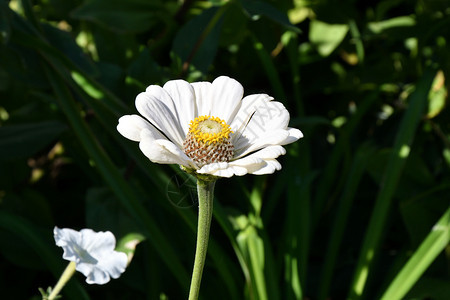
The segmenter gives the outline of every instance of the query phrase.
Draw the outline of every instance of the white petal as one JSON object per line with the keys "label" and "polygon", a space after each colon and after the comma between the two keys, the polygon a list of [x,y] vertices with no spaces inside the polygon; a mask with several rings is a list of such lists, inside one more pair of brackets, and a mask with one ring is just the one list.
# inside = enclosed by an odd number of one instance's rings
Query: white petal
{"label": "white petal", "polygon": [[216,163],[213,163],[205,165],[197,171],[198,173],[203,174],[212,174],[209,172],[213,172],[221,169],[225,169],[228,167],[228,163],[226,162],[220,162]]}
{"label": "white petal", "polygon": [[176,114],[176,109],[175,104],[170,94],[162,87],[158,85],[151,85],[146,88],[146,89],[145,93],[157,99],[158,99],[166,105],[175,116]]}
{"label": "white petal", "polygon": [[190,84],[193,87],[195,95],[196,106],[197,108],[196,113],[197,111],[196,117],[198,116],[211,115],[211,102],[209,96],[211,86],[211,82],[195,82]]}
{"label": "white petal", "polygon": [[164,91],[165,89],[171,97],[175,106],[177,116],[184,133],[185,135],[188,131],[190,121],[194,119],[196,114],[196,107],[195,103],[194,90],[192,86],[187,82],[183,80],[173,80],[167,82],[163,87]]}
{"label": "white petal", "polygon": [[279,102],[273,101],[270,102],[264,101],[259,105],[257,106],[255,112],[245,128],[242,133],[243,136],[249,140],[249,142],[259,138],[264,132],[270,131],[278,129],[286,129],[289,121],[289,114],[285,107]]}
{"label": "white petal", "polygon": [[[169,105],[171,102],[166,101],[165,103],[150,93],[146,92],[138,95],[136,99],[136,107],[140,114],[146,118],[157,128],[168,137],[171,141],[175,143],[181,148],[185,135],[176,115],[174,114]],[[162,89],[153,88],[156,91],[161,91]]]}
{"label": "white petal", "polygon": [[239,158],[258,150],[268,146],[275,145],[281,145],[289,136],[289,131],[281,129],[275,130],[262,133],[257,139],[250,142],[245,139],[246,138],[241,137],[235,145],[235,154],[234,158]]}
{"label": "white petal", "polygon": [[219,169],[211,173],[208,173],[215,176],[229,178],[236,174],[234,168],[230,167],[229,168],[221,169]]}
{"label": "white petal", "polygon": [[115,237],[112,233],[108,231],[104,232],[100,231],[101,232],[95,232],[91,229],[83,229],[80,231],[82,238],[82,242],[81,240],[80,246],[85,250],[93,257],[98,260],[105,254],[103,253],[109,253],[113,251],[115,247],[116,243]]}
{"label": "white petal", "polygon": [[167,140],[161,140],[142,139],[139,145],[141,150],[152,162],[164,164],[177,164],[192,168],[197,168],[191,159],[178,147],[173,143]]}
{"label": "white petal", "polygon": [[[113,251],[106,256],[106,255],[99,261],[98,268],[105,272],[110,276],[115,279],[120,277],[120,275],[125,271],[128,261],[127,256],[124,252]],[[99,284],[101,283],[96,283]]]}
{"label": "white petal", "polygon": [[235,157],[240,157],[269,145],[281,144],[288,140],[290,133],[287,129],[287,127],[289,120],[289,114],[284,105],[279,102],[273,101],[260,101],[261,104],[257,106],[255,112],[246,126],[234,139],[233,143],[235,147]]}
{"label": "white petal", "polygon": [[211,110],[211,115],[223,119],[228,125],[236,114],[240,106],[244,91],[242,85],[237,81],[231,78],[224,76],[222,76],[215,79],[212,83],[209,96],[212,105]]}
{"label": "white petal", "polygon": [[278,145],[272,145],[274,146],[269,146],[247,156],[245,157],[248,158],[252,158],[269,159],[273,159],[285,154],[286,154],[286,151],[282,146]]}
{"label": "white petal", "polygon": [[142,129],[147,128],[151,130],[156,130],[151,124],[141,117],[137,115],[125,115],[120,118],[117,127],[118,132],[127,138],[133,141],[140,141],[140,134]]}
{"label": "white petal", "polygon": [[[88,269],[81,268],[84,266],[78,266],[77,264],[77,270],[83,273],[86,277],[86,282],[89,284],[98,284],[100,285],[105,284],[110,281],[110,277],[108,273],[104,270],[103,269],[96,266],[92,266],[92,268]],[[88,268],[91,266],[87,266]]]}
{"label": "white petal", "polygon": [[[246,167],[236,166],[230,165],[230,169],[231,169],[234,175],[238,176],[242,176],[247,174],[248,173],[248,169]],[[215,175],[218,176],[220,175]]]}
{"label": "white petal", "polygon": [[235,134],[233,135],[232,142],[237,138],[240,137],[243,126],[247,125],[250,119],[257,109],[260,106],[264,107],[267,102],[273,100],[273,97],[265,94],[252,94],[254,95],[249,95],[245,97],[242,101],[240,108],[230,125],[232,129]]}
{"label": "white petal", "polygon": [[281,165],[277,160],[273,159],[268,159],[270,160],[265,160],[265,166],[255,171],[249,173],[256,175],[260,175],[271,174],[275,172],[276,171],[281,169]]}
{"label": "white petal", "polygon": [[[245,169],[245,174],[241,174],[244,175],[247,173],[251,173],[265,166],[265,164],[266,164],[264,160],[260,158],[247,156],[247,157],[230,162],[229,164],[235,168],[241,168]],[[236,174],[239,175],[240,177],[240,174]]]}
{"label": "white petal", "polygon": [[[76,265],[76,270],[83,274],[83,275],[87,277],[93,272],[95,268],[95,264],[88,263],[82,262],[78,262]],[[85,280],[89,283],[91,283],[92,282],[88,282],[88,279]]]}
{"label": "white petal", "polygon": [[276,145],[274,146],[270,146],[263,149],[248,156],[249,157],[258,157],[264,160],[265,165],[258,169],[250,172],[249,173],[257,175],[270,174],[276,171],[281,169],[281,164],[275,159],[281,155],[285,155],[286,151],[282,146]]}
{"label": "white petal", "polygon": [[288,128],[289,136],[279,145],[286,145],[294,142],[303,137],[303,133],[299,130],[295,128]]}
{"label": "white petal", "polygon": [[77,231],[67,228],[59,229],[58,227],[54,227],[54,238],[57,246],[62,247],[64,251],[63,258],[70,261],[77,261],[78,256],[75,250],[76,248],[73,246],[80,244],[81,240],[81,234]]}
{"label": "white petal", "polygon": [[61,229],[55,226],[54,229],[54,238],[57,246],[63,246],[67,245],[68,242],[78,242],[82,239],[80,233],[72,229],[66,228]]}
{"label": "white petal", "polygon": [[227,162],[213,163],[204,166],[196,172],[203,174],[208,174],[220,177],[226,177],[228,178],[234,176],[232,175],[242,176],[249,173],[249,169],[255,171],[261,167],[254,168],[250,166],[260,164],[265,165],[265,162],[260,159],[257,158],[253,159],[249,159],[245,161],[241,160],[236,162],[225,163]]}
{"label": "white petal", "polygon": [[141,130],[140,135],[140,141],[142,141],[144,139],[157,140],[162,139],[167,140],[167,138],[160,133],[157,129],[152,130],[149,128],[145,128]]}
{"label": "white petal", "polygon": [[237,160],[230,162],[229,165],[234,166],[240,166],[246,169],[247,173],[256,174],[269,174],[266,172],[273,173],[276,169],[276,163],[272,162],[277,157],[286,153],[285,149],[282,146],[276,145],[274,146],[269,146],[256,152]]}
{"label": "white petal", "polygon": [[[208,174],[221,177],[226,177],[228,178],[234,175],[235,173],[232,167],[226,162],[220,162],[218,163],[212,163],[204,166],[199,170],[197,170],[198,173],[203,174]],[[238,172],[240,172],[239,169]]]}
{"label": "white petal", "polygon": [[274,146],[269,146],[249,155],[239,159],[229,162],[212,163],[204,166],[196,172],[203,174],[209,174],[221,177],[230,177],[234,175],[241,176],[247,174],[247,173],[259,175],[264,174],[269,174],[281,169],[281,165],[274,159],[286,153],[285,149],[279,145],[272,145]]}

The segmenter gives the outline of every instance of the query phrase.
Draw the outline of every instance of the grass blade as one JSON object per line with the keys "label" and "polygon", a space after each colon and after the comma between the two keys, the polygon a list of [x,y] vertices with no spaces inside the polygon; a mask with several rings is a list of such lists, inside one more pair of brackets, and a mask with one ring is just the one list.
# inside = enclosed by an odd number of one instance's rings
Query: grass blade
{"label": "grass blade", "polygon": [[436,72],[435,70],[427,69],[417,85],[415,90],[410,97],[409,106],[401,122],[395,141],[382,182],[381,188],[377,197],[366,235],[358,261],[353,281],[348,299],[360,299],[363,293],[371,266],[374,257],[382,234],[392,198],[396,189],[402,170],[408,156],[415,132],[418,125],[427,102],[429,91]]}
{"label": "grass blade", "polygon": [[265,70],[273,89],[275,98],[279,101],[284,102],[287,100],[284,91],[279,74],[271,57],[265,49],[263,44],[257,39],[255,35],[252,35],[254,49],[260,60],[262,65]]}
{"label": "grass blade", "polygon": [[329,242],[326,248],[325,262],[323,266],[318,298],[320,300],[326,299],[330,286],[336,261],[347,221],[353,201],[357,192],[358,186],[365,169],[368,159],[373,153],[375,149],[369,145],[364,144],[357,150],[349,175],[345,177],[348,178],[337,209],[336,216],[333,224]]}
{"label": "grass blade", "polygon": [[447,210],[439,220],[433,227],[428,235],[401,270],[386,290],[381,298],[383,300],[392,300],[403,299],[406,294],[435,259],[445,248],[450,243],[450,207]]}

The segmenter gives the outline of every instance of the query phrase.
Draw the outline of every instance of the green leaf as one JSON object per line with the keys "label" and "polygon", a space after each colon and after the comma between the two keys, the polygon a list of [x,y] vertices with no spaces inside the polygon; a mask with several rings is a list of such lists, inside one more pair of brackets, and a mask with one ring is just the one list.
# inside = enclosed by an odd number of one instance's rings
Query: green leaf
{"label": "green leaf", "polygon": [[346,36],[349,30],[349,26],[346,24],[329,24],[315,19],[311,21],[309,34],[309,38],[311,42],[315,45],[320,55],[324,57],[328,56],[339,46]]}
{"label": "green leaf", "polygon": [[416,22],[415,19],[411,16],[399,16],[401,17],[397,17],[382,21],[368,23],[368,27],[373,33],[378,34],[384,31],[392,28],[401,27],[409,27],[414,26]]}
{"label": "green leaf", "polygon": [[275,22],[280,24],[288,29],[298,33],[301,33],[300,29],[293,25],[289,20],[288,16],[284,13],[280,12],[277,8],[268,3],[263,1],[249,0],[242,0],[241,3],[246,13],[252,20],[256,20],[260,18],[260,16],[264,16],[270,19]]}
{"label": "green leaf", "polygon": [[144,32],[151,28],[159,20],[165,16],[166,14],[159,0],[131,0],[127,1],[117,0],[104,1],[100,0],[93,0],[91,1],[87,1],[73,12],[72,16],[78,19],[90,21],[100,24],[114,31],[121,32],[133,32],[135,33]]}
{"label": "green leaf", "polygon": [[411,95],[408,109],[403,117],[399,128],[396,134],[393,150],[390,155],[388,163],[384,173],[382,184],[379,191],[362,247],[359,257],[350,293],[348,298],[355,299],[360,299],[365,288],[368,275],[371,270],[371,265],[379,245],[389,209],[407,158],[408,158],[411,145],[418,125],[422,117],[423,111],[426,105],[426,100],[436,73],[436,70],[430,68],[425,71],[422,77],[417,84],[415,91]]}
{"label": "green leaf", "polygon": [[443,72],[439,71],[436,76],[433,82],[432,88],[429,94],[429,99],[428,112],[426,117],[430,119],[438,115],[445,107],[446,101],[448,94],[447,89],[445,85],[445,77]]}
{"label": "green leaf", "polygon": [[132,231],[139,231],[135,221],[123,210],[123,206],[118,201],[109,189],[105,187],[100,188],[90,188],[87,193],[86,200],[86,223],[87,227],[97,230],[109,230],[119,235],[122,235]]}
{"label": "green leaf", "polygon": [[251,282],[250,291],[251,299],[265,300],[268,299],[267,295],[264,271],[264,263],[265,259],[264,250],[264,245],[263,241],[259,235],[257,230],[254,226],[250,225],[239,233],[236,238],[241,252],[244,256],[249,271]]}
{"label": "green leaf", "polygon": [[[395,195],[400,198],[404,198],[409,199],[425,188],[433,188],[436,184],[432,175],[428,169],[428,168],[422,156],[414,152],[410,154],[410,155],[404,166],[404,175],[399,179],[398,188]],[[383,149],[372,156],[368,164],[369,173],[376,182],[382,182],[384,170],[388,162],[390,156],[392,156],[392,149]]]}
{"label": "green leaf", "polygon": [[127,71],[128,75],[133,78],[138,80],[145,85],[153,83],[157,83],[160,79],[161,73],[161,68],[152,57],[150,51],[145,47],[130,65]]}
{"label": "green leaf", "polygon": [[[442,212],[448,207],[448,201],[445,197],[450,189],[450,182],[446,182],[438,185],[436,183],[430,186],[430,188],[413,198],[408,197],[400,203],[400,211],[406,227],[410,236],[413,245],[416,246],[425,238],[429,231],[429,229]],[[402,187],[404,189],[413,185],[410,182],[409,186]]]}
{"label": "green leaf", "polygon": [[368,143],[366,144],[362,144],[355,153],[350,172],[346,177],[347,179],[343,192],[339,201],[338,207],[335,213],[335,218],[331,228],[330,238],[326,247],[325,261],[322,269],[321,282],[318,299],[326,299],[332,280],[336,263],[338,259],[339,250],[342,245],[343,236],[349,219],[351,209],[355,200],[361,180],[365,172],[367,162],[372,159],[372,155],[375,151],[375,148],[372,144]]}
{"label": "green leaf", "polygon": [[55,141],[55,140],[66,128],[65,124],[58,121],[44,121],[42,122],[16,125],[12,125],[0,127],[0,161],[4,161],[26,157],[33,155]]}
{"label": "green leaf", "polygon": [[20,191],[12,192],[6,192],[4,198],[0,200],[3,209],[14,212],[19,215],[36,224],[50,227],[54,225],[54,221],[51,210],[50,203],[44,194],[37,190],[26,187],[22,187]]}
{"label": "green leaf", "polygon": [[249,32],[247,27],[249,22],[247,15],[242,13],[242,8],[238,5],[230,5],[225,15],[224,16],[224,20],[219,42],[221,46],[226,47],[233,45],[237,45],[241,44],[246,37]]}
{"label": "green leaf", "polygon": [[94,64],[76,43],[73,37],[67,32],[58,29],[45,23],[42,27],[44,31],[49,43],[55,48],[59,50],[66,57],[79,68],[86,72],[94,75],[97,71]]}
{"label": "green leaf", "polygon": [[382,297],[382,300],[398,300],[402,299],[434,260],[448,245],[450,238],[450,209],[449,207],[436,224],[432,227],[430,232],[422,243],[395,278],[390,285]]}
{"label": "green leaf", "polygon": [[198,70],[205,73],[209,68],[213,61],[217,51],[218,44],[223,18],[221,17],[226,6],[220,8],[214,7],[203,12],[198,16],[194,18],[184,25],[178,32],[173,43],[172,51],[181,58],[182,62],[192,65]]}
{"label": "green leaf", "polygon": [[278,70],[277,69],[273,59],[268,50],[264,46],[264,44],[255,36],[257,35],[252,35],[253,45],[255,53],[257,54],[269,80],[272,86],[274,93],[275,98],[280,101],[284,101],[286,99],[286,95],[284,91],[282,81]]}
{"label": "green leaf", "polygon": [[119,239],[117,243],[116,250],[122,252],[126,253],[128,256],[132,258],[135,252],[136,248],[137,245],[141,242],[145,240],[145,236],[139,233],[135,232],[130,232]]}

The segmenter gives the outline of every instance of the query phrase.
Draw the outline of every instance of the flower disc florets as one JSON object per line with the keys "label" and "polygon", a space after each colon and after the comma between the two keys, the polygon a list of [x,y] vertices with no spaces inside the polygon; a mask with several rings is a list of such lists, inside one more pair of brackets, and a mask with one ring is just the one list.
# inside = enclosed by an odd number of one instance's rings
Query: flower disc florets
{"label": "flower disc florets", "polygon": [[228,162],[233,156],[234,147],[230,140],[230,136],[232,133],[230,126],[223,120],[217,117],[205,116],[200,116],[190,122],[190,127],[183,145],[183,150],[187,156],[194,160],[199,166],[219,162]]}

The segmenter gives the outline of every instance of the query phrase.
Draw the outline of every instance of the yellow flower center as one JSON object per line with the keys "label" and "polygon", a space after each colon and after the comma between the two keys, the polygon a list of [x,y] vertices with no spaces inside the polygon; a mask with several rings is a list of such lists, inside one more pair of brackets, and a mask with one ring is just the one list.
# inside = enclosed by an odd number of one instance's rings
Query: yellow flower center
{"label": "yellow flower center", "polygon": [[232,133],[230,126],[223,120],[217,117],[207,116],[200,116],[190,122],[190,127],[183,145],[183,149],[187,156],[193,159],[200,167],[207,164],[217,162],[228,162],[233,156],[234,145],[230,141],[230,137]]}
{"label": "yellow flower center", "polygon": [[225,139],[229,139],[230,135],[232,132],[230,126],[223,120],[217,117],[205,116],[201,116],[196,118],[190,122],[190,126],[189,133],[193,134],[195,138],[199,141],[206,143],[217,143]]}

